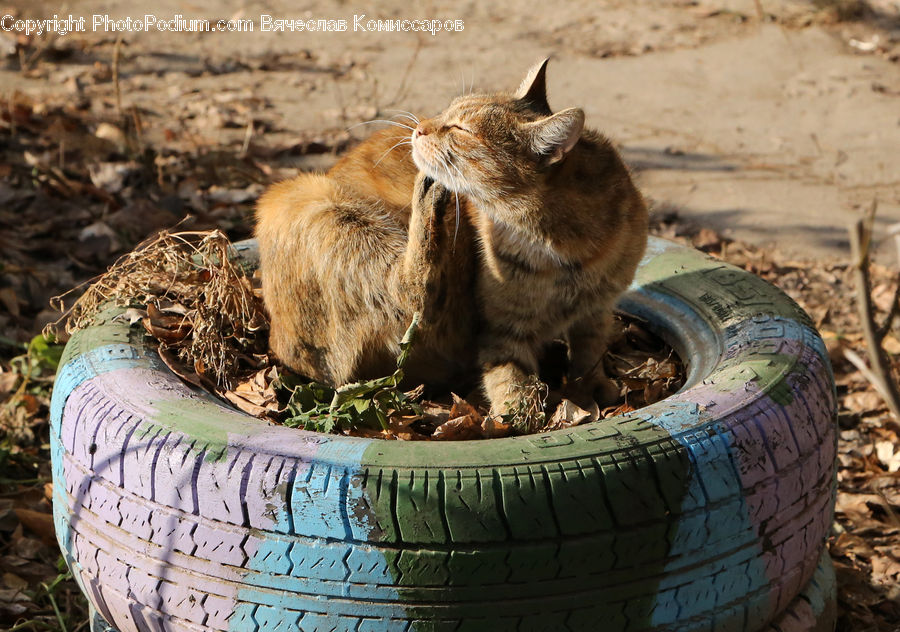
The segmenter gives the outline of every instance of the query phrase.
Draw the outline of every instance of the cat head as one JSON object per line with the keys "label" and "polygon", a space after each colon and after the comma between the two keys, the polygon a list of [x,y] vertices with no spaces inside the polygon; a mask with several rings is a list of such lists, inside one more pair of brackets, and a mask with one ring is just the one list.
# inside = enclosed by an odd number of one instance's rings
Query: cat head
{"label": "cat head", "polygon": [[419,169],[449,189],[486,202],[515,193],[527,194],[540,185],[543,178],[554,166],[565,160],[582,134],[585,113],[579,108],[569,108],[553,115],[546,100],[546,68],[548,59],[530,69],[516,93],[466,95],[456,98],[445,111],[432,118],[421,121],[412,134],[413,159]]}

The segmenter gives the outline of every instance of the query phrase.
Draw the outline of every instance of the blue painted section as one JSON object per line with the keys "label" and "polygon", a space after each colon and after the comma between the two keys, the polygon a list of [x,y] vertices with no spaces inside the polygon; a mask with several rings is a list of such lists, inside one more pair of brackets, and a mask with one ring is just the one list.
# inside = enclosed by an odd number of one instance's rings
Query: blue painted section
{"label": "blue painted section", "polygon": [[[364,451],[373,441],[364,439],[349,441],[343,438],[339,441],[326,441],[319,445],[314,463],[302,463],[296,473],[292,487],[281,500],[273,531],[292,534],[292,529],[305,535],[325,538],[325,542],[273,539],[264,541],[246,564],[247,568],[260,574],[247,578],[259,586],[244,585],[238,592],[235,613],[229,620],[229,631],[234,632],[256,632],[260,630],[315,630],[321,614],[329,618],[344,615],[372,616],[376,611],[384,618],[369,620],[377,626],[371,630],[389,632],[392,628],[389,618],[405,618],[397,589],[389,587],[393,577],[383,555],[366,546],[352,543],[372,533],[362,484],[363,470],[328,465],[337,462],[362,462]],[[313,567],[315,575],[339,584],[341,593],[334,596],[357,600],[355,612],[351,602],[343,601],[337,608],[326,598],[301,596],[287,587],[298,585],[297,578],[307,576]],[[310,593],[335,593],[335,584],[326,585],[320,581],[304,579],[302,591]],[[298,611],[308,612],[298,623]],[[384,600],[389,603],[373,603],[373,599]],[[347,619],[349,625],[355,625],[355,621]],[[353,584],[345,580],[352,576]]]}
{"label": "blue painted section", "polygon": [[[73,358],[58,370],[53,389],[50,407],[50,420],[51,424],[50,439],[52,470],[54,485],[54,518],[58,541],[65,558],[71,569],[74,561],[70,531],[68,527],[69,510],[65,503],[66,493],[63,466],[64,447],[61,437],[63,412],[68,398],[80,385],[99,374],[121,369],[148,366],[149,359],[141,355],[136,347],[126,344],[113,344],[99,347]],[[80,580],[77,572],[73,572],[76,578]]]}
{"label": "blue painted section", "polygon": [[[690,553],[702,550],[705,557],[716,560],[706,567],[697,568],[697,576],[703,578],[701,582],[679,588],[662,580],[651,613],[651,625],[664,628],[744,597],[750,586],[762,586],[769,582],[758,551],[740,553],[730,557],[751,558],[742,564],[740,559],[714,558],[734,548],[734,537],[754,532],[755,528],[749,517],[745,503],[741,501],[680,519],[675,528],[669,553],[670,561],[662,570],[665,574],[691,562]],[[691,470],[686,478],[685,498],[706,498],[709,503],[725,498],[741,497],[742,488],[728,438],[718,434],[710,435],[704,426],[709,420],[696,404],[685,402],[672,402],[669,414],[652,417],[647,421],[665,430],[686,449],[691,463]],[[710,565],[720,568],[722,572],[710,571]],[[685,579],[683,574],[676,578],[682,585]]]}
{"label": "blue painted section", "polygon": [[[78,518],[71,516],[67,501],[66,482],[64,477],[63,458],[65,451],[61,436],[62,430],[62,418],[66,403],[69,397],[80,385],[100,374],[122,369],[163,366],[160,362],[154,362],[148,357],[142,356],[137,348],[128,344],[114,344],[98,347],[73,358],[58,370],[53,389],[50,408],[50,442],[52,471],[54,487],[53,500],[53,514],[57,539],[64,557],[84,595],[90,594],[82,582],[74,556],[71,531],[69,527],[70,521]],[[92,629],[102,629],[92,625]]]}
{"label": "blue painted section", "polygon": [[827,601],[834,599],[836,587],[836,579],[833,565],[826,549],[822,554],[819,561],[819,566],[814,575],[812,581],[817,584],[818,589],[811,585],[804,589],[801,594],[805,595],[812,609],[816,620],[823,614],[827,606]]}
{"label": "blue painted section", "polygon": [[62,415],[67,399],[76,388],[86,381],[100,374],[121,369],[162,366],[161,362],[154,363],[148,356],[142,356],[136,347],[126,344],[114,344],[98,347],[73,358],[58,371],[54,385],[50,408],[51,432],[58,437],[61,430]]}

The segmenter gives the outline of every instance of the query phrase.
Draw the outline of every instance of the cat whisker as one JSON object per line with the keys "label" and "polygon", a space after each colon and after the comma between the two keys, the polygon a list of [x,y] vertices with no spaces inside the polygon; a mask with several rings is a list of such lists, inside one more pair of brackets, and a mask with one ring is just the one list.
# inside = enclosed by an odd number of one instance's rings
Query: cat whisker
{"label": "cat whisker", "polygon": [[458,193],[454,191],[454,196],[456,207],[456,222],[454,231],[453,244],[453,250],[455,253],[455,246],[457,239],[460,221],[460,209],[459,198]]}
{"label": "cat whisker", "polygon": [[438,154],[437,158],[440,165],[443,169],[447,178],[452,184],[452,188],[455,189],[457,188],[455,175],[450,171],[446,156],[442,154]]}
{"label": "cat whisker", "polygon": [[461,171],[457,165],[452,161],[452,157],[448,156],[447,159],[447,164],[451,167],[456,170],[456,171],[459,175],[461,181],[464,181],[465,179]]}
{"label": "cat whisker", "polygon": [[384,119],[376,119],[374,120],[366,121],[358,123],[347,128],[347,132],[348,131],[360,126],[365,125],[377,123],[381,123],[403,128],[413,131],[414,128],[408,125],[395,121]]}
{"label": "cat whisker", "polygon": [[[461,183],[464,184],[465,182],[465,178],[462,173],[459,167],[453,162],[452,157],[448,155],[446,163],[455,170],[459,177]],[[454,188],[460,188],[459,186]]]}
{"label": "cat whisker", "polygon": [[420,119],[414,114],[408,111],[396,109],[388,109],[384,111],[393,112],[398,112],[397,116],[402,115],[417,124],[420,124]]}
{"label": "cat whisker", "polygon": [[411,145],[412,143],[411,139],[407,138],[403,138],[398,142],[391,147],[380,156],[378,160],[374,164],[374,166],[378,166],[379,163],[394,149],[399,146],[406,144]]}

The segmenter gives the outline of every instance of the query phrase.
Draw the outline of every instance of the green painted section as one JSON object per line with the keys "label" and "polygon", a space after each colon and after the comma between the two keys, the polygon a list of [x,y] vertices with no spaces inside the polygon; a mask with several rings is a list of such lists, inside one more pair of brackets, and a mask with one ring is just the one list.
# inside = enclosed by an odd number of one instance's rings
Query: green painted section
{"label": "green painted section", "polygon": [[59,366],[62,367],[76,357],[97,348],[117,344],[129,344],[142,348],[144,337],[144,330],[140,325],[130,326],[126,320],[115,320],[128,308],[112,305],[105,307],[92,319],[92,323],[89,327],[75,332],[65,347]]}
{"label": "green painted section", "polygon": [[226,460],[229,444],[229,435],[234,433],[233,423],[223,423],[222,419],[210,413],[209,402],[179,398],[154,400],[152,403],[156,410],[152,417],[153,426],[164,429],[162,431],[176,430],[192,438],[196,438],[203,443],[197,448],[205,450],[204,461],[209,462]]}

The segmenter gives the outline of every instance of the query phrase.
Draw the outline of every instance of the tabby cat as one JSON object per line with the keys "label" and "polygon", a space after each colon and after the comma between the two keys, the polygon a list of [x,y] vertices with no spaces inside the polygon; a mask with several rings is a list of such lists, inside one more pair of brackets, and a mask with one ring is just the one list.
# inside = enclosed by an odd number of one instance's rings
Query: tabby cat
{"label": "tabby cat", "polygon": [[546,60],[531,69],[517,92],[458,96],[442,114],[415,123],[410,135],[400,135],[392,128],[377,132],[342,158],[326,175],[304,174],[271,187],[258,202],[256,234],[260,249],[263,296],[271,318],[271,348],[284,364],[313,379],[336,384],[391,372],[401,337],[416,310],[422,313],[420,333],[405,372],[411,381],[447,386],[476,373],[480,378],[494,414],[509,416],[520,430],[533,430],[534,417],[522,412],[540,408],[542,391],[536,377],[542,351],[556,338],[568,341],[570,390],[607,402],[618,395],[602,364],[614,301],[631,282],[647,241],[647,209],[619,156],[605,136],[584,128],[584,111],[574,107],[552,114],[546,98]]}

